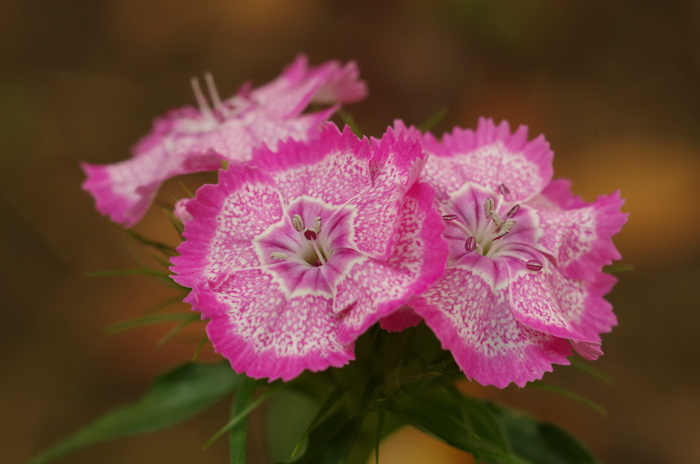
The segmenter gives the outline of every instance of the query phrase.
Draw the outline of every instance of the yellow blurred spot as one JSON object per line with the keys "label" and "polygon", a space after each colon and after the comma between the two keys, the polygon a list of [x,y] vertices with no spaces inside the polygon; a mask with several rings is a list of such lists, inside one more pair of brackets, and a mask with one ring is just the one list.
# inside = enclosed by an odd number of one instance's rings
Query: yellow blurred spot
{"label": "yellow blurred spot", "polygon": [[[379,464],[424,464],[429,463],[452,464],[475,464],[472,456],[462,451],[456,449],[412,427],[403,427],[389,436],[381,442],[379,450]],[[367,464],[376,464],[374,453],[367,462]]]}

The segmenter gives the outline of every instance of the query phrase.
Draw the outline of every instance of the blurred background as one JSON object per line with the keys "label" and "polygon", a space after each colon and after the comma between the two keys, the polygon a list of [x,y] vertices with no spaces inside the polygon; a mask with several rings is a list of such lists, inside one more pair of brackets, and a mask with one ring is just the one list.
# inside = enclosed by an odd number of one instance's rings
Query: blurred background
{"label": "blurred background", "polygon": [[[174,293],[149,277],[86,277],[88,271],[135,268],[128,250],[137,248],[128,236],[95,211],[92,199],[80,189],[79,162],[108,163],[127,158],[131,146],[149,130],[153,117],[194,100],[188,79],[212,71],[223,97],[231,94],[247,79],[258,85],[270,80],[301,51],[315,64],[329,59],[356,60],[371,92],[367,100],[347,107],[367,134],[380,135],[396,117],[417,125],[444,109],[447,115],[433,130],[439,134],[457,125],[474,128],[479,115],[529,126],[532,137],[544,132],[555,153],[555,176],[573,178],[573,190],[588,200],[620,188],[631,218],[616,242],[632,272],[625,272],[609,297],[616,309],[620,326],[604,338],[605,355],[595,366],[615,379],[608,385],[570,367],[559,367],[544,379],[579,393],[608,409],[605,417],[583,405],[540,389],[473,389],[477,393],[524,408],[574,431],[605,463],[700,463],[700,366],[697,343],[700,309],[696,295],[700,274],[700,244],[691,235],[700,224],[697,206],[700,175],[700,4],[697,0],[543,1],[458,0],[350,1],[323,0],[100,0],[8,0],[0,5],[0,267],[4,307],[0,332],[3,341],[0,392],[1,463],[20,463],[109,409],[140,396],[155,375],[190,358],[200,338],[197,333],[181,336],[160,348],[155,345],[170,327],[157,326],[106,336],[106,326],[141,314]],[[226,463],[225,439],[203,454],[200,446],[227,420],[227,404],[171,430],[92,447],[57,462],[71,463]],[[161,209],[156,206],[135,230],[175,244],[175,236]],[[178,180],[167,183],[160,196],[167,203],[183,193]],[[186,180],[191,186],[208,178],[202,176]]]}

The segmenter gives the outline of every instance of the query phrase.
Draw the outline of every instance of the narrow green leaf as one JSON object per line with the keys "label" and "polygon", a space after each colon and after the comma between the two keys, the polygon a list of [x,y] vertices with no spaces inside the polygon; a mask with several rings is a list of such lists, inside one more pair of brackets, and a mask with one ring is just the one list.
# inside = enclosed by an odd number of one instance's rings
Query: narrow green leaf
{"label": "narrow green leaf", "polygon": [[425,132],[433,129],[438,123],[444,119],[448,112],[447,108],[443,108],[439,110],[427,120],[421,124],[418,127],[421,132]]}
{"label": "narrow green leaf", "polygon": [[192,362],[195,362],[197,359],[204,345],[208,340],[208,338],[206,335],[201,341],[198,346],[193,356]]}
{"label": "narrow green leaf", "polygon": [[118,323],[107,327],[106,332],[111,333],[115,333],[141,326],[154,324],[171,322],[176,321],[193,322],[201,319],[197,314],[189,312],[189,313],[156,314],[139,317]]}
{"label": "narrow green leaf", "polygon": [[172,246],[168,245],[146,238],[130,229],[126,229],[125,232],[138,242],[145,245],[152,247],[160,251],[165,254],[173,256],[177,254],[176,249]]}
{"label": "narrow green leaf", "polygon": [[613,378],[597,369],[593,367],[588,363],[576,357],[571,357],[570,360],[572,367],[576,368],[585,373],[609,385],[614,383]]}
{"label": "narrow green leaf", "polygon": [[[232,426],[229,437],[229,446],[230,464],[246,463],[247,430],[248,432],[247,421],[241,421],[237,425]],[[240,417],[249,405],[256,387],[258,383],[252,379],[247,379],[235,394],[232,404],[231,414],[232,418]]]}
{"label": "narrow green leaf", "polygon": [[616,264],[605,266],[604,265],[603,272],[611,274],[616,274],[626,272],[634,271],[635,269],[633,264],[627,263],[619,263],[621,264]]}
{"label": "narrow green leaf", "polygon": [[184,289],[172,279],[168,273],[162,271],[151,269],[124,269],[126,270],[94,271],[86,274],[90,277],[121,276],[130,275],[148,275],[152,276],[171,287],[179,289]]}
{"label": "narrow green leaf", "polygon": [[532,382],[532,386],[554,392],[578,402],[592,409],[603,416],[607,415],[607,411],[602,407],[596,403],[582,396],[564,388],[541,381]]}
{"label": "narrow green leaf", "polygon": [[168,274],[162,271],[151,269],[124,269],[122,270],[92,271],[87,273],[88,276],[93,277],[115,276],[128,275],[150,275],[160,277],[170,277]]}
{"label": "narrow green leaf", "polygon": [[196,321],[200,321],[202,319],[198,315],[192,314],[193,317],[188,318],[184,320],[179,324],[171,330],[157,342],[156,346],[162,346],[179,333],[187,326],[192,323]]}
{"label": "narrow green leaf", "polygon": [[253,411],[261,404],[275,391],[271,389],[259,396],[255,401],[248,403],[246,407],[241,410],[239,414],[235,416],[208,440],[202,448],[205,450],[214,443],[217,439],[246,419],[249,414]]}
{"label": "narrow green leaf", "polygon": [[143,398],[137,402],[124,406],[106,414],[74,434],[33,458],[30,464],[40,464],[45,463],[83,447],[104,441],[157,430],[180,422],[207,408],[222,397],[237,389],[245,377],[234,373],[228,363],[206,364],[187,363],[163,375],[157,379]]}
{"label": "narrow green leaf", "polygon": [[350,127],[354,134],[359,137],[363,137],[363,132],[359,126],[356,122],[353,115],[349,113],[342,107],[336,112],[343,122],[345,124]]}
{"label": "narrow green leaf", "polygon": [[292,451],[291,456],[293,458],[295,457],[307,438],[311,431],[317,427],[319,423],[325,419],[328,415],[336,410],[339,406],[341,404],[339,400],[343,394],[343,389],[338,386],[328,397],[320,407],[318,412],[307,427]]}

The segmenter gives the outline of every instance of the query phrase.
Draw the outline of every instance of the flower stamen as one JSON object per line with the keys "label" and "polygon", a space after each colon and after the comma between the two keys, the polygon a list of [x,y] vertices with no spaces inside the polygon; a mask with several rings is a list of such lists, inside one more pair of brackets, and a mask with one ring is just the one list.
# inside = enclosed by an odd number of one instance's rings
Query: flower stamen
{"label": "flower stamen", "polygon": [[300,232],[304,230],[304,222],[300,215],[299,214],[295,214],[292,218],[292,222],[293,226],[296,231]]}
{"label": "flower stamen", "polygon": [[208,72],[205,75],[205,79],[209,93],[213,106],[215,110],[222,110],[224,107],[221,100],[217,89],[214,80],[212,73]]}
{"label": "flower stamen", "polygon": [[215,119],[214,114],[207,100],[202,91],[198,78],[192,76],[191,80],[191,84],[198,106],[200,111],[202,115],[205,119]]}

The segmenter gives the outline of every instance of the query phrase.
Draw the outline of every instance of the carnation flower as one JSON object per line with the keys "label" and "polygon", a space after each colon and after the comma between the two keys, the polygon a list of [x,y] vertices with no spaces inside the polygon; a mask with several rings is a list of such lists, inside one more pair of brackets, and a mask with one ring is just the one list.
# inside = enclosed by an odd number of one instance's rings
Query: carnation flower
{"label": "carnation flower", "polygon": [[411,304],[453,356],[467,376],[483,384],[504,387],[511,382],[521,386],[552,370],[552,363],[567,364],[573,348],[587,360],[600,356],[600,334],[611,330],[616,323],[611,305],[602,298],[613,286],[615,278],[602,272],[602,267],[620,257],[610,239],[627,219],[619,210],[623,202],[617,193],[601,197],[589,204],[571,194],[568,181],[552,181],[552,153],[543,137],[527,141],[527,128],[522,126],[512,134],[506,121],[496,126],[492,121],[481,119],[476,131],[456,129],[439,142],[430,134],[421,135],[416,129],[397,124],[399,131],[419,137],[429,157],[422,176],[435,188],[436,204],[447,226],[443,235],[450,245],[446,274]]}
{"label": "carnation flower", "polygon": [[134,147],[132,159],[108,165],[95,165],[83,163],[82,167],[88,177],[82,187],[94,196],[99,211],[125,227],[130,227],[140,220],[152,202],[162,182],[177,175],[218,169],[223,161],[244,161],[250,159],[253,148],[266,144],[274,149],[280,140],[291,138],[304,140],[316,135],[321,125],[338,108],[334,106],[315,113],[301,114],[311,102],[331,104],[353,102],[366,97],[366,85],[359,79],[357,65],[352,61],[343,66],[334,61],[309,69],[305,55],[300,55],[278,78],[252,91],[247,84],[229,100],[220,99],[211,75],[205,76],[212,106],[207,101],[196,78],[191,81],[199,108],[187,107],[171,111],[163,118],[156,120],[152,131]]}
{"label": "carnation flower", "polygon": [[265,147],[255,151],[250,165],[234,163],[219,173],[219,184],[201,187],[194,198],[185,204],[192,217],[185,224],[184,241],[178,249],[180,256],[172,259],[176,282],[193,289],[186,300],[209,321],[206,329],[215,349],[230,361],[233,369],[256,378],[291,380],[305,370],[317,371],[345,364],[354,358],[353,341],[371,325],[401,308],[408,299],[422,291],[445,270],[446,245],[440,238],[444,222],[433,209],[433,188],[416,180],[424,157],[418,143],[397,138],[391,130],[379,140],[358,139],[347,127],[342,133],[330,123],[316,139],[307,142],[289,141],[281,143],[275,151]]}

